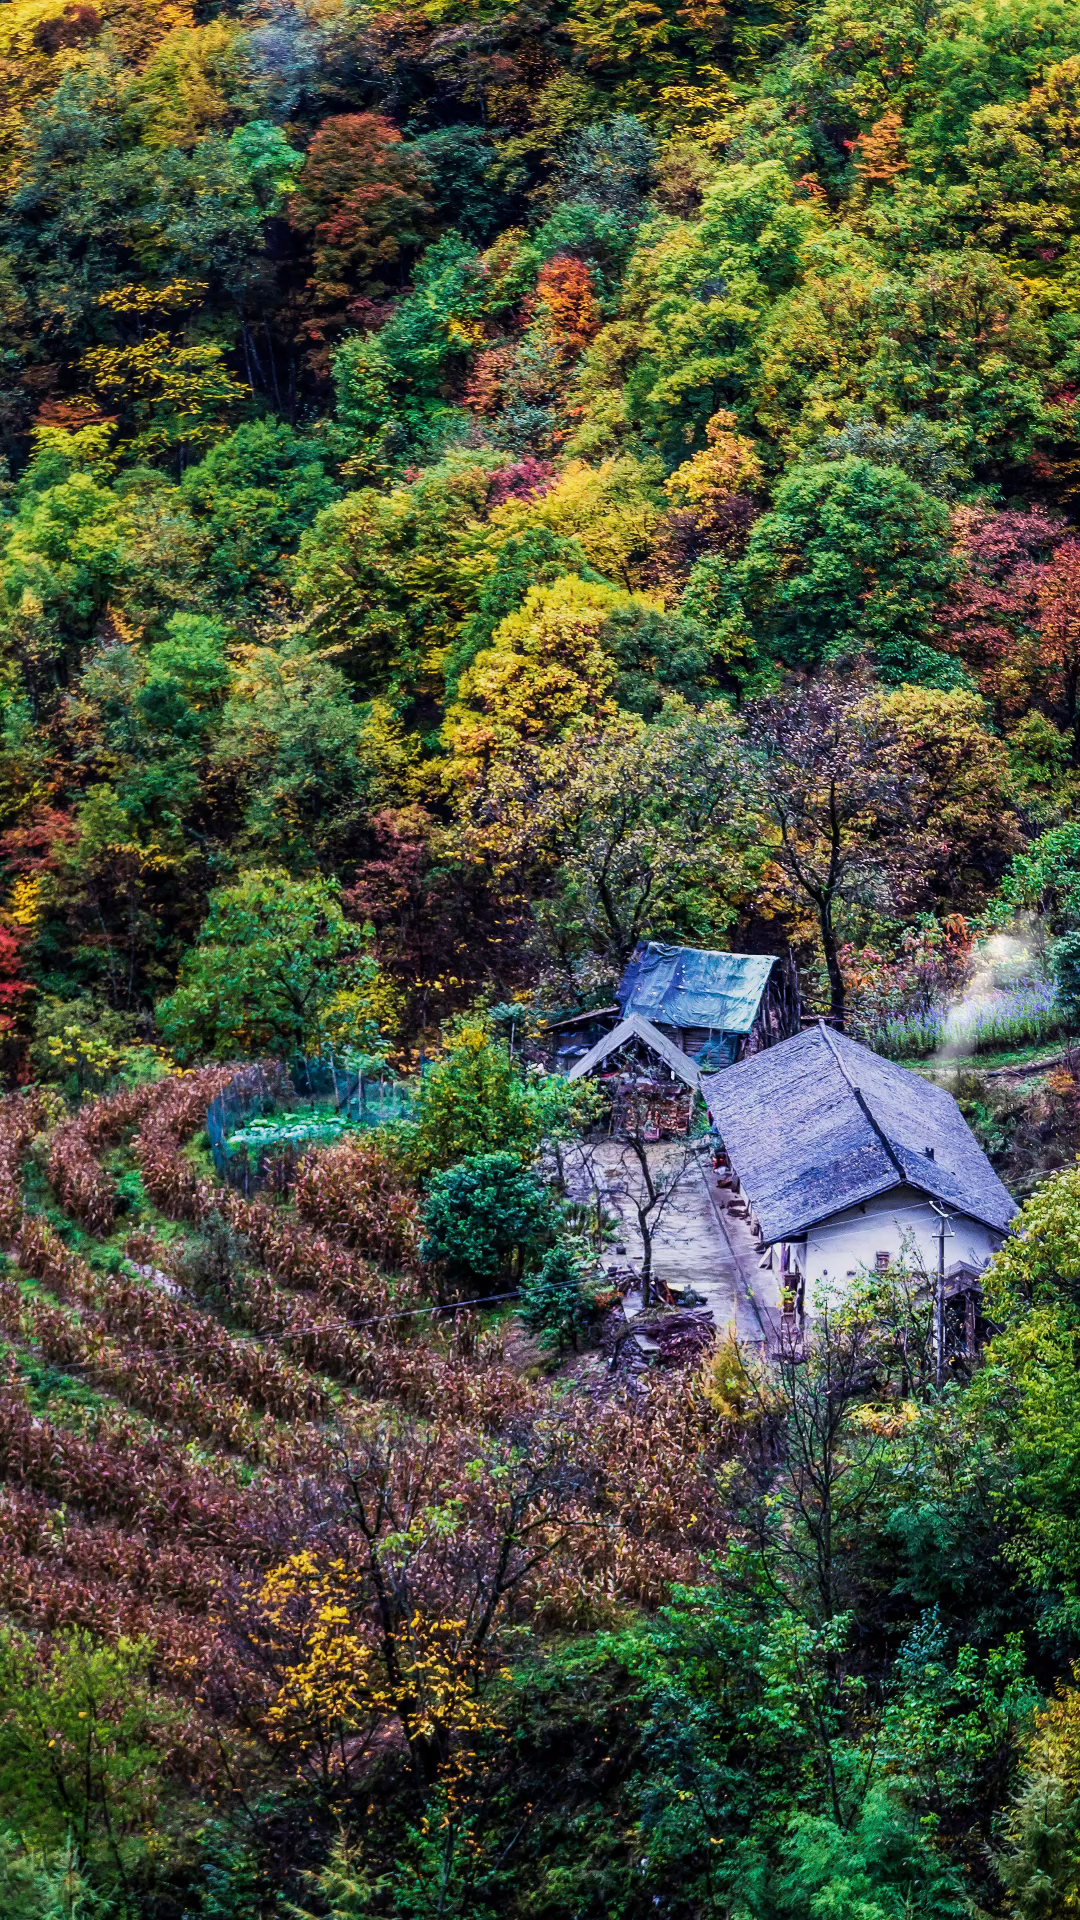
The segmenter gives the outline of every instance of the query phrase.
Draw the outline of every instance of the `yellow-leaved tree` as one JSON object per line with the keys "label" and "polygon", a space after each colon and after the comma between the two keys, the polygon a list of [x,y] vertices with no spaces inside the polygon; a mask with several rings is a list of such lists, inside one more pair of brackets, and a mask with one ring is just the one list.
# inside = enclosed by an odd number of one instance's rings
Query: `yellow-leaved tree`
{"label": "yellow-leaved tree", "polygon": [[576,1502],[583,1476],[565,1457],[561,1431],[539,1432],[522,1445],[480,1440],[472,1430],[400,1420],[354,1436],[341,1451],[342,1493],[332,1531],[321,1522],[318,1545],[303,1546],[243,1591],[236,1625],[258,1654],[264,1677],[261,1718],[266,1735],[328,1793],[347,1786],[379,1730],[395,1722],[422,1784],[452,1775],[482,1733],[499,1725],[489,1685],[500,1673],[499,1633],[505,1616],[537,1567],[568,1544],[579,1523]]}
{"label": "yellow-leaved tree", "polygon": [[451,756],[451,785],[475,785],[492,761],[524,745],[553,740],[580,720],[614,714],[611,690],[616,665],[600,639],[605,622],[616,609],[654,604],[641,595],[631,595],[609,586],[566,574],[551,584],[531,587],[521,607],[502,619],[491,641],[461,677],[458,700],[448,713],[443,736]]}
{"label": "yellow-leaved tree", "polygon": [[733,497],[756,493],[765,480],[762,463],[752,442],[736,431],[736,416],[729,411],[720,410],[711,417],[706,426],[706,446],[677,468],[665,482],[664,490],[675,505],[693,508],[702,531],[710,531],[716,521],[722,521],[724,509]]}
{"label": "yellow-leaved tree", "polygon": [[654,475],[649,467],[628,454],[607,458],[594,466],[579,460],[570,461],[555,486],[536,503],[508,503],[491,516],[492,526],[498,529],[501,538],[525,523],[546,525],[559,535],[577,538],[590,564],[629,591],[640,585],[661,511]]}

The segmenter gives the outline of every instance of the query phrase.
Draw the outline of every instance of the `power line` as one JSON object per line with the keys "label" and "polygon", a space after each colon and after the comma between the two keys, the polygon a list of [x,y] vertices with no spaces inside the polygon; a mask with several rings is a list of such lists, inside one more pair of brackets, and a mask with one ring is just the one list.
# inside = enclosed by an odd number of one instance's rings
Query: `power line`
{"label": "power line", "polygon": [[[519,1298],[519,1290],[497,1295],[441,1304],[433,1307],[404,1310],[359,1321],[329,1321],[310,1326],[283,1328],[279,1331],[250,1335],[250,1345],[261,1351],[266,1343],[316,1336],[325,1333],[351,1332],[405,1318],[450,1313]],[[105,1335],[124,1356],[160,1359],[182,1359],[192,1355],[205,1354],[205,1347],[174,1346],[157,1349],[142,1345],[122,1344],[116,1335],[103,1329]],[[83,1361],[49,1362],[63,1371],[98,1371],[108,1362],[104,1357],[101,1363]],[[245,1343],[244,1336],[232,1333],[218,1322],[215,1329],[243,1350]],[[24,1337],[27,1343],[33,1344],[32,1330]],[[17,1342],[19,1337],[8,1333],[7,1339]],[[85,1331],[92,1335],[96,1329],[88,1326]]]}

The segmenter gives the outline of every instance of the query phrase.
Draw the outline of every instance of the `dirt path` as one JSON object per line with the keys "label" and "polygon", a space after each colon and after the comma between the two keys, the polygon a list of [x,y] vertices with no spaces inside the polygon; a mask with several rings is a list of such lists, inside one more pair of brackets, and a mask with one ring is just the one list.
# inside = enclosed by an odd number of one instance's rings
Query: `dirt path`
{"label": "dirt path", "polygon": [[[772,1274],[759,1266],[760,1258],[741,1222],[728,1225],[707,1152],[693,1155],[665,1209],[653,1238],[653,1272],[674,1290],[690,1286],[712,1311],[718,1331],[733,1327],[741,1341],[758,1346],[769,1336],[775,1292]],[[640,1271],[642,1247],[633,1200],[638,1178],[618,1142],[604,1142],[588,1149],[592,1177],[581,1164],[566,1166],[572,1193],[582,1200],[598,1178],[607,1210],[619,1218],[630,1265]],[[684,1158],[680,1146],[651,1148],[660,1169],[670,1169]],[[638,1301],[632,1293],[627,1303],[631,1316]]]}

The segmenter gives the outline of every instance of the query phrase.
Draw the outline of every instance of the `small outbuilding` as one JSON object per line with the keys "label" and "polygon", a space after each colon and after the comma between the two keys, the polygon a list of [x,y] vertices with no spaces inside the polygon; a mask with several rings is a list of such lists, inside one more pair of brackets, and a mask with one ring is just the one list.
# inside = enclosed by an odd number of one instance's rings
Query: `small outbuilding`
{"label": "small outbuilding", "polygon": [[632,1014],[601,1038],[570,1069],[566,1077],[571,1081],[596,1074],[606,1086],[611,1099],[610,1131],[616,1135],[632,1131],[649,1140],[684,1135],[690,1131],[695,1098],[700,1089],[700,1073],[695,1063],[675,1043],[639,1015]]}
{"label": "small outbuilding", "polygon": [[705,1072],[715,1072],[799,1032],[800,1012],[797,973],[789,958],[670,946],[660,942],[640,942],[622,976],[616,996],[622,1021],[636,1015],[667,1036]]}
{"label": "small outbuilding", "polygon": [[797,1313],[813,1315],[824,1291],[836,1292],[861,1269],[880,1270],[898,1262],[933,1276],[938,1270],[941,1233],[946,1233],[946,1277],[972,1286],[1002,1242],[1017,1209],[948,1092],[822,1024],[701,1080],[701,1089],[762,1251],[767,1250]]}

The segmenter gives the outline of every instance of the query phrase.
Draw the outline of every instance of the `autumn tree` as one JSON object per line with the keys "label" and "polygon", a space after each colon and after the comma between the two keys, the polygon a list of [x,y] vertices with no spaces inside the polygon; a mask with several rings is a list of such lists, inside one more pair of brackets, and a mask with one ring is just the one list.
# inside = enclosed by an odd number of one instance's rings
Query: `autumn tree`
{"label": "autumn tree", "polygon": [[601,317],[587,264],[571,255],[564,255],[546,263],[537,279],[536,300],[546,320],[550,339],[561,355],[572,359],[586,347],[599,329]]}
{"label": "autumn tree", "polygon": [[892,111],[883,115],[858,137],[853,146],[853,160],[856,173],[863,188],[867,190],[890,187],[910,167],[905,155],[903,126],[899,113]]}
{"label": "autumn tree", "polygon": [[764,473],[760,457],[751,440],[737,432],[736,416],[728,410],[720,410],[706,424],[706,446],[675,469],[665,482],[663,488],[676,507],[692,509],[696,529],[707,546],[725,546],[740,518],[736,505],[762,488]]}
{"label": "autumn tree", "polygon": [[748,739],[757,759],[761,808],[769,827],[770,850],[792,902],[812,908],[828,980],[831,1017],[842,1028],[846,1010],[846,988],[839,956],[838,916],[847,908],[895,915],[942,890],[954,907],[960,904],[953,889],[967,881],[978,898],[979,880],[971,865],[996,850],[1000,859],[1007,853],[1014,826],[1006,803],[1006,769],[1002,747],[982,727],[978,702],[972,695],[908,688],[884,695],[858,675],[846,681],[825,676],[792,693],[761,701],[749,722]]}
{"label": "autumn tree", "polygon": [[954,511],[951,527],[958,574],[939,612],[940,644],[963,661],[1003,721],[1021,714],[1037,692],[1033,671],[1037,649],[1034,637],[1037,612],[1036,592],[1042,569],[1067,535],[1067,523],[1059,516],[1040,507],[996,512],[983,507],[959,506]]}
{"label": "autumn tree", "polygon": [[1036,607],[1035,626],[1037,637],[1035,671],[1037,688],[1052,715],[1070,739],[1073,765],[1080,765],[1080,541],[1071,538],[1062,542],[1052,557],[1037,569],[1032,580]]}
{"label": "autumn tree", "polygon": [[404,257],[419,245],[432,208],[426,196],[430,174],[421,157],[406,148],[396,127],[382,114],[367,112],[329,116],[315,133],[289,212],[294,227],[311,236],[313,267],[310,287],[319,308],[342,311],[347,318],[358,296],[380,297],[396,276]]}
{"label": "autumn tree", "polygon": [[491,863],[501,885],[531,900],[549,954],[566,982],[609,981],[621,971],[641,936],[709,942],[721,936],[753,880],[757,836],[739,734],[726,707],[715,705],[696,713],[674,703],[651,725],[629,715],[600,726],[587,721],[557,743],[505,758],[493,770],[461,830],[461,845],[467,858]]}
{"label": "autumn tree", "polygon": [[980,687],[994,703],[1001,722],[1014,724],[1026,715],[1041,715],[1052,743],[1056,732],[1073,767],[1080,764],[1080,547],[1061,516],[1038,507],[994,513],[982,509],[960,508],[953,518],[961,572],[942,610],[942,641],[977,673]]}
{"label": "autumn tree", "polygon": [[1011,1803],[1005,1827],[1006,1843],[998,1871],[1016,1914],[1035,1917],[1055,1910],[1066,1912],[1080,1878],[1080,1689],[1075,1666],[1069,1683],[1059,1682],[1055,1697],[1042,1706],[1027,1731],[1023,1746],[1023,1776]]}
{"label": "autumn tree", "polygon": [[268,1730],[302,1754],[310,1753],[323,1777],[348,1782],[351,1744],[380,1724],[397,1721],[419,1782],[427,1787],[451,1760],[455,1750],[493,1723],[482,1694],[497,1660],[500,1632],[511,1609],[539,1568],[566,1545],[573,1521],[572,1499],[584,1477],[564,1460],[555,1433],[520,1435],[520,1444],[481,1441],[467,1431],[401,1420],[367,1436],[341,1440],[340,1455],[345,1502],[328,1545],[285,1558],[248,1597],[242,1615],[245,1630],[262,1653],[273,1685],[267,1709]]}
{"label": "autumn tree", "polygon": [[175,450],[181,465],[193,452],[223,436],[231,413],[251,397],[250,388],[235,378],[228,368],[222,343],[193,336],[185,321],[208,289],[198,282],[178,280],[154,295],[138,284],[115,287],[99,296],[99,304],[111,313],[122,336],[117,342],[90,346],[82,356],[80,371],[101,405],[120,415],[135,456],[161,456]]}
{"label": "autumn tree", "polygon": [[457,701],[448,714],[444,734],[458,780],[474,785],[492,762],[525,747],[555,738],[583,717],[611,712],[610,690],[616,667],[600,638],[607,616],[630,599],[607,585],[595,585],[568,573],[549,586],[531,586],[519,611],[507,615],[461,677]]}

